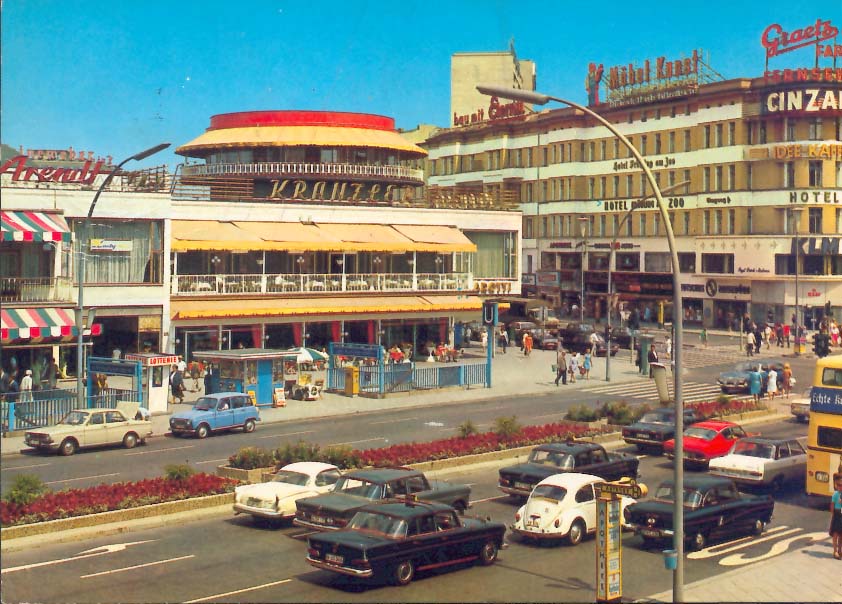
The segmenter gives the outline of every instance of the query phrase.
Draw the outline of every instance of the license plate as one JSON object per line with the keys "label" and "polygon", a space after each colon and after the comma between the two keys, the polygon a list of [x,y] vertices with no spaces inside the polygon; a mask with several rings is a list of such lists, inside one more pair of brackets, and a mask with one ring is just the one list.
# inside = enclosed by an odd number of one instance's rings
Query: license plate
{"label": "license plate", "polygon": [[311,521],[314,523],[319,524],[326,524],[326,519],[323,517],[315,515],[311,517]]}
{"label": "license plate", "polygon": [[649,437],[649,435],[645,433],[637,433],[637,437],[640,438],[644,439]]}
{"label": "license plate", "polygon": [[533,527],[537,528],[539,524],[538,519],[533,519],[535,520],[528,520],[525,522],[525,526],[528,527]]}
{"label": "license plate", "polygon": [[255,507],[259,507],[261,503],[261,500],[257,498],[251,497],[247,499],[247,505],[249,505]]}
{"label": "license plate", "polygon": [[344,557],[339,555],[327,553],[325,557],[326,562],[334,564],[342,564],[344,561]]}
{"label": "license plate", "polygon": [[652,529],[643,529],[641,532],[642,535],[646,537],[660,537],[660,531]]}
{"label": "license plate", "polygon": [[531,490],[531,485],[527,483],[519,482],[515,482],[513,486],[517,489],[526,490]]}

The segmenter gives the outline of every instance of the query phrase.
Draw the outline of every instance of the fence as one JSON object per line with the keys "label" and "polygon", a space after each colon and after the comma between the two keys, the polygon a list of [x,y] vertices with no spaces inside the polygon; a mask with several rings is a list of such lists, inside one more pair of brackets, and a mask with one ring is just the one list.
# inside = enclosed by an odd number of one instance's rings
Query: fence
{"label": "fence", "polygon": [[[380,365],[364,365],[359,367],[359,393],[377,396],[400,392],[411,392],[417,390],[429,390],[450,387],[488,386],[486,379],[486,362],[475,362],[471,363],[435,364],[400,363]],[[345,368],[328,368],[327,384],[330,391],[345,392]]]}
{"label": "fence", "polygon": [[[78,408],[76,390],[62,389],[33,391],[33,401],[5,400],[0,403],[0,431],[4,433],[17,430],[28,430],[57,424],[67,413],[74,409]],[[88,397],[87,404],[88,408],[114,408],[117,402],[139,400],[137,391],[110,388]]]}

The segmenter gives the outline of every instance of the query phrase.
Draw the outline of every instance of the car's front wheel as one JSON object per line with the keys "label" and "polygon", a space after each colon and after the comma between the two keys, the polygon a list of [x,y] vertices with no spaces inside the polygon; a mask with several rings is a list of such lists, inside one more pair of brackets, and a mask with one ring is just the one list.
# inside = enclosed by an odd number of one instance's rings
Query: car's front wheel
{"label": "car's front wheel", "polygon": [[250,433],[254,431],[256,426],[255,422],[253,419],[249,419],[244,423],[243,430],[246,433]]}
{"label": "car's front wheel", "polygon": [[705,535],[701,532],[696,532],[693,536],[691,540],[691,546],[694,551],[699,551],[705,548],[707,544],[707,539]]}
{"label": "car's front wheel", "polygon": [[756,519],[752,527],[752,535],[758,536],[762,534],[765,529],[765,522],[761,519]]}
{"label": "car's front wheel", "polygon": [[410,560],[405,560],[394,567],[393,578],[396,585],[403,586],[407,585],[414,579],[415,568],[413,562]]}
{"label": "car's front wheel", "polygon": [[71,438],[66,438],[61,444],[59,450],[60,454],[64,456],[69,456],[73,455],[76,451],[78,447],[77,442]]}
{"label": "car's front wheel", "polygon": [[137,436],[133,433],[127,433],[124,437],[123,442],[123,446],[128,449],[134,448],[137,444],[138,440]]}
{"label": "car's front wheel", "polygon": [[493,541],[489,541],[485,543],[480,551],[479,560],[482,565],[487,566],[491,565],[497,560],[498,550],[496,543]]}
{"label": "car's front wheel", "polygon": [[202,424],[196,429],[196,434],[199,439],[205,439],[209,434],[209,428],[206,424]]}

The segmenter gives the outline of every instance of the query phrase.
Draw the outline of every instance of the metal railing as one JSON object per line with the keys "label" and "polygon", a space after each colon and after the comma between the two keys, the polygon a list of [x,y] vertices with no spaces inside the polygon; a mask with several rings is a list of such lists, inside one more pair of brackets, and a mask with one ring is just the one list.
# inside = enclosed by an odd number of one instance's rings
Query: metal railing
{"label": "metal railing", "polygon": [[73,301],[71,278],[66,277],[42,277],[38,278],[18,277],[0,277],[0,302],[49,302],[60,301],[64,302]]}
{"label": "metal railing", "polygon": [[255,274],[173,275],[171,285],[171,295],[198,297],[219,295],[301,293],[383,291],[469,291],[473,289],[473,281],[470,273],[368,273],[338,274]]}
{"label": "metal railing", "polygon": [[[55,425],[68,413],[78,407],[75,389],[38,390],[32,392],[33,400],[29,401],[13,400],[5,400],[0,403],[0,430],[4,433],[19,430],[26,430]],[[139,395],[138,391],[110,388],[88,397],[88,408],[114,408],[117,402],[137,400]],[[15,394],[19,397],[20,393]]]}
{"label": "metal railing", "polygon": [[[486,378],[486,361],[465,363],[461,362],[441,364],[419,363],[399,363],[380,365],[364,365],[359,367],[359,393],[371,396],[382,396],[392,393],[453,387],[488,386]],[[345,367],[334,367],[327,370],[327,390],[341,393],[345,391],[346,380]]]}
{"label": "metal railing", "polygon": [[395,165],[383,165],[328,163],[296,162],[254,162],[252,163],[221,163],[183,166],[182,174],[187,177],[247,176],[260,175],[296,176],[300,175],[327,176],[368,177],[418,181],[422,183],[424,176],[423,170]]}

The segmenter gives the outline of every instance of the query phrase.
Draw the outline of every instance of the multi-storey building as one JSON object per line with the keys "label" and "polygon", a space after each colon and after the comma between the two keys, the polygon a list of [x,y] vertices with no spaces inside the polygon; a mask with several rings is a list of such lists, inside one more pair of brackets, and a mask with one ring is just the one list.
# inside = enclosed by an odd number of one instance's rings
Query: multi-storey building
{"label": "multi-storey building", "polygon": [[[824,315],[826,305],[838,308],[842,299],[842,259],[839,248],[842,218],[842,72],[839,68],[767,71],[763,77],[707,82],[698,77],[700,59],[696,52],[692,58],[604,70],[592,64],[589,73],[590,105],[630,140],[645,157],[665,195],[677,243],[684,303],[681,315],[686,323],[725,328],[734,326],[746,312],[757,320],[791,321],[797,302],[809,328]],[[568,107],[504,115],[437,132],[422,145],[428,150],[429,195],[434,198],[473,197],[519,205],[523,212],[523,291],[533,293],[568,311],[583,298],[587,316],[599,318],[606,314],[608,270],[612,270],[614,301],[637,307],[655,319],[658,305],[666,305],[666,320],[672,318],[672,269],[661,217],[643,173],[620,140],[589,116]],[[610,90],[606,99],[599,100],[599,82]],[[608,267],[611,245],[617,250],[615,264]],[[507,101],[490,99],[496,107]]]}

